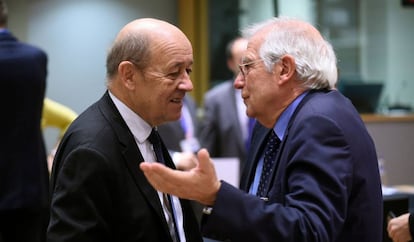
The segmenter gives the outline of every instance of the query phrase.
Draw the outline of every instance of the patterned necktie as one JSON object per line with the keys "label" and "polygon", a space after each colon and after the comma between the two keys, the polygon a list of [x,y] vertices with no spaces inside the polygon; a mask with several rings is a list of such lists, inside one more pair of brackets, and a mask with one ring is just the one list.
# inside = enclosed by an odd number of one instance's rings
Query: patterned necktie
{"label": "patterned necktie", "polygon": [[[176,242],[180,241],[179,237],[178,236],[178,232],[175,221],[172,200],[169,194],[163,193],[163,204],[164,204],[167,215],[167,221],[171,236],[173,241]],[[159,162],[165,164],[165,162],[162,151],[161,144],[161,140],[158,133],[156,129],[152,129],[150,136],[149,135],[148,140],[153,146],[154,152],[158,161]]]}
{"label": "patterned necktie", "polygon": [[265,149],[263,166],[259,184],[257,194],[257,196],[261,197],[265,197],[266,188],[268,187],[269,179],[275,167],[276,157],[279,148],[280,142],[279,138],[278,138],[273,130],[272,129],[267,138],[267,141]]}

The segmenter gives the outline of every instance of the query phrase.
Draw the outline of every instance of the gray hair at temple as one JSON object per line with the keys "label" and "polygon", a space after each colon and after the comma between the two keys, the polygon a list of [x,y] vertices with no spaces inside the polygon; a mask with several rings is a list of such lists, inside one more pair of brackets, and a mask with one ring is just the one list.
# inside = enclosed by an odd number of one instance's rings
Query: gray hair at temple
{"label": "gray hair at temple", "polygon": [[106,62],[107,74],[108,83],[117,73],[119,64],[123,61],[129,61],[133,63],[138,69],[143,69],[146,67],[151,55],[150,46],[150,42],[147,34],[143,33],[134,32],[134,33],[131,32],[120,38],[116,39],[109,51]]}
{"label": "gray hair at temple", "polygon": [[267,70],[271,71],[272,67],[282,56],[287,55],[294,57],[296,65],[296,74],[298,79],[302,81],[305,88],[310,89],[330,89],[335,88],[338,79],[337,60],[332,45],[323,38],[317,29],[308,23],[298,20],[283,17],[281,18],[273,18],[250,26],[242,31],[244,37],[249,38],[253,35],[261,31],[270,29],[266,35],[259,51],[259,55],[263,60]]}
{"label": "gray hair at temple", "polygon": [[8,15],[8,11],[6,2],[4,0],[0,0],[0,27],[6,27],[7,23]]}

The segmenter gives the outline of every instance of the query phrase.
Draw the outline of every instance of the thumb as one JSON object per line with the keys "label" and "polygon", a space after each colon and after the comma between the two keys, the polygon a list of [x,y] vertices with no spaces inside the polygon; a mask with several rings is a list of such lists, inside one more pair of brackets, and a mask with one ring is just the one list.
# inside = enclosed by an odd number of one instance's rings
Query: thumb
{"label": "thumb", "polygon": [[199,167],[201,168],[205,168],[208,163],[210,163],[210,156],[208,151],[206,151],[208,150],[204,148],[200,150],[199,150],[197,154],[199,163]]}
{"label": "thumb", "polygon": [[221,185],[221,181],[217,179],[217,176],[214,164],[210,157],[210,155],[207,149],[201,149],[197,154],[199,162],[195,172],[199,174],[195,177],[199,177],[199,187],[203,187],[204,196],[198,200],[199,202],[206,205],[211,205],[215,203],[216,197]]}
{"label": "thumb", "polygon": [[216,173],[214,165],[210,157],[210,155],[206,148],[202,148],[204,149],[199,150],[197,154],[199,163],[198,166],[199,169],[204,173],[214,174],[215,178],[216,177]]}

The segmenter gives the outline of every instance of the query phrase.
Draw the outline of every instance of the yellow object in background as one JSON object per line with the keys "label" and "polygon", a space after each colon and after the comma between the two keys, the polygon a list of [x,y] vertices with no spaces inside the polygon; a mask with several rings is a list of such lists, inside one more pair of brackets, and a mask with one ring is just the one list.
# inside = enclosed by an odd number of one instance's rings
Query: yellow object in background
{"label": "yellow object in background", "polygon": [[77,117],[77,113],[68,107],[64,105],[52,100],[48,98],[45,98],[44,101],[42,117],[42,129],[49,127],[54,127],[59,129],[59,139],[61,138],[73,120]]}
{"label": "yellow object in background", "polygon": [[41,126],[42,130],[50,127],[57,128],[59,132],[56,144],[54,148],[49,152],[47,157],[48,167],[49,172],[51,171],[53,163],[55,153],[61,139],[73,120],[77,117],[77,113],[68,107],[64,105],[52,100],[46,97],[44,100],[42,117]]}

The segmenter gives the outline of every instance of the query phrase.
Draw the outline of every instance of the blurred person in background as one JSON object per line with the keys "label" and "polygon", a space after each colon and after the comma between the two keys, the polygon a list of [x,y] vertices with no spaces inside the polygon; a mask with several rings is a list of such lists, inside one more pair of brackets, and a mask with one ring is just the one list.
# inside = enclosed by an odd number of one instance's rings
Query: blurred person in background
{"label": "blurred person in background", "polygon": [[3,91],[0,97],[1,110],[4,116],[0,121],[0,132],[1,136],[0,147],[0,241],[5,242],[19,241],[32,242],[44,242],[48,218],[49,175],[47,166],[45,145],[41,128],[41,118],[46,85],[47,71],[47,54],[41,49],[19,41],[7,28],[8,13],[5,1],[0,0],[0,81]]}
{"label": "blurred person in background", "polygon": [[247,46],[247,39],[240,37],[236,37],[227,44],[226,50],[227,66],[233,74],[233,78],[217,85],[205,93],[204,98],[203,117],[201,121],[200,140],[202,147],[207,149],[212,157],[235,157],[239,159],[240,167],[240,172],[243,168],[245,163],[247,151],[249,144],[250,135],[254,120],[250,118],[246,115],[246,106],[244,105],[240,90],[233,87],[233,83],[239,72],[238,65]]}
{"label": "blurred person in background", "polygon": [[197,159],[195,154],[200,148],[200,144],[198,139],[199,129],[198,108],[194,100],[190,95],[186,95],[183,100],[182,114],[179,120],[165,123],[158,126],[158,131],[172,157],[177,169],[186,170],[193,168],[197,164]]}
{"label": "blurred person in background", "polygon": [[[182,170],[188,170],[196,166],[197,162],[196,152],[200,149],[200,144],[198,139],[199,127],[199,123],[197,106],[194,100],[190,95],[186,95],[183,100],[182,114],[179,120],[165,123],[158,126],[158,132],[169,152],[177,169]],[[195,201],[191,201],[192,206],[198,222],[200,223],[201,219],[203,206]]]}

